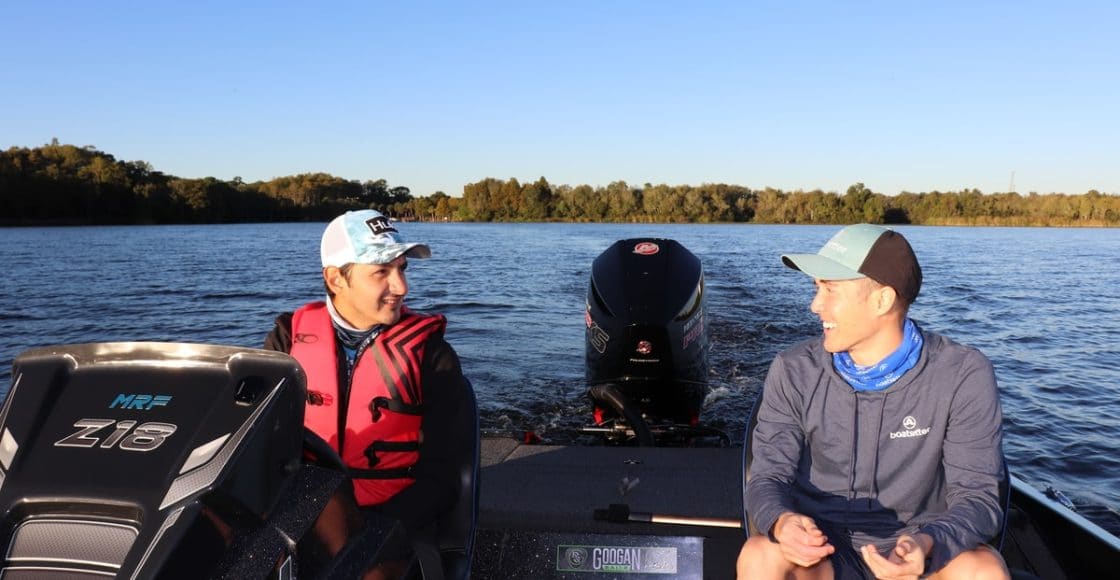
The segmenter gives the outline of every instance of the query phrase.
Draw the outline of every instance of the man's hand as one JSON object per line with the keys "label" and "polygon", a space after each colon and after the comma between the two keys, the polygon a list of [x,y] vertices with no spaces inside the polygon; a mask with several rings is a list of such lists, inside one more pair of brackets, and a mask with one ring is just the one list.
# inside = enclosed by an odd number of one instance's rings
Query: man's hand
{"label": "man's hand", "polygon": [[816,525],[814,520],[807,516],[791,512],[786,512],[781,515],[774,526],[774,537],[778,542],[782,553],[786,560],[799,566],[808,567],[815,565],[833,553],[835,549],[824,534]]}
{"label": "man's hand", "polygon": [[926,555],[933,549],[933,538],[926,534],[917,534],[914,536],[904,535],[899,538],[888,556],[884,558],[873,545],[866,545],[861,548],[861,555],[875,576],[881,580],[916,580],[924,572]]}

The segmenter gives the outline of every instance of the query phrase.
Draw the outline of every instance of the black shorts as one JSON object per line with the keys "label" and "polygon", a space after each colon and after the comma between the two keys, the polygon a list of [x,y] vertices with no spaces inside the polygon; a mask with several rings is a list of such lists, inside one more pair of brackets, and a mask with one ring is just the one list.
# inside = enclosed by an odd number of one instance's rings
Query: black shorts
{"label": "black shorts", "polygon": [[836,549],[830,557],[834,572],[834,579],[839,580],[875,580],[874,576],[863,559],[862,555],[849,544],[842,541],[835,543],[830,535],[830,541]]}
{"label": "black shorts", "polygon": [[[836,580],[875,580],[875,576],[866,563],[858,548],[854,546],[848,533],[839,533],[826,524],[818,524],[827,537],[829,542],[834,546],[835,552],[830,556]],[[877,549],[883,554],[894,547],[894,542],[889,540],[876,542]],[[905,533],[912,533],[908,529]]]}
{"label": "black shorts", "polygon": [[[835,552],[830,556],[836,580],[875,580],[875,576],[868,566],[859,550],[853,545],[846,534],[831,533],[827,528],[822,526],[822,530],[835,548]],[[894,548],[895,544],[892,540],[876,542],[876,547],[884,557]],[[899,534],[913,535],[917,533],[916,528],[902,530]],[[920,578],[926,578],[928,573],[920,576]]]}

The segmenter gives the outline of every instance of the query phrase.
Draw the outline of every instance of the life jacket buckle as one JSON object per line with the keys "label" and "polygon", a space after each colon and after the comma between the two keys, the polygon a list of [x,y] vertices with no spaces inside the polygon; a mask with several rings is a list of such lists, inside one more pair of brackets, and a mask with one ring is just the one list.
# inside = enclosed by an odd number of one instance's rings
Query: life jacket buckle
{"label": "life jacket buckle", "polygon": [[334,401],[333,397],[329,394],[316,391],[307,391],[307,403],[313,406],[332,406]]}
{"label": "life jacket buckle", "polygon": [[385,397],[375,397],[370,404],[371,417],[373,422],[378,422],[382,416],[381,409],[388,409],[390,406],[390,400]]}

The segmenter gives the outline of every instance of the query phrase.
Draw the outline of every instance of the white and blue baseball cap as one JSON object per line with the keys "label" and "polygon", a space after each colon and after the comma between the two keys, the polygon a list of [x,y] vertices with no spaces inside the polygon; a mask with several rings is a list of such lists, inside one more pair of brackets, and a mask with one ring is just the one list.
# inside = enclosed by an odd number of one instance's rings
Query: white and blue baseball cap
{"label": "white and blue baseball cap", "polygon": [[401,256],[423,259],[431,257],[430,248],[424,243],[406,243],[389,218],[374,210],[360,210],[347,212],[331,221],[324,232],[321,243],[321,258],[323,268],[330,266],[341,267],[349,263],[370,264],[386,264]]}

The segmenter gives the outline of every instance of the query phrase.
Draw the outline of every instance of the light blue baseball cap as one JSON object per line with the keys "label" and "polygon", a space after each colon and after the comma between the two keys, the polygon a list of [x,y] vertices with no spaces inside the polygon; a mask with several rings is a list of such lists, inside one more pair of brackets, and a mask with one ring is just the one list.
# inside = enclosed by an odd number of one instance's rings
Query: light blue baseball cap
{"label": "light blue baseball cap", "polygon": [[331,221],[324,232],[321,243],[321,258],[323,268],[330,266],[341,267],[348,263],[369,264],[386,264],[401,256],[423,259],[432,256],[427,244],[405,242],[391,220],[376,210],[360,210],[347,212]]}
{"label": "light blue baseball cap", "polygon": [[856,224],[845,227],[836,234],[815,254],[789,254],[780,256],[784,264],[819,280],[848,280],[868,277],[893,289],[910,304],[919,295],[922,279],[922,271],[912,248],[902,235],[885,227],[871,224]]}

